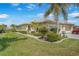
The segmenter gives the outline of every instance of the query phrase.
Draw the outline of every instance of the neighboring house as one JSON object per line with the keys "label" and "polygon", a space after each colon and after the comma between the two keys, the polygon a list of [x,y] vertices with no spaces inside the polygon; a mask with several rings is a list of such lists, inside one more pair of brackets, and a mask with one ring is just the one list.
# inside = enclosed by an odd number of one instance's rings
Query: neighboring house
{"label": "neighboring house", "polygon": [[65,31],[66,33],[70,32],[70,34],[73,30],[74,26],[74,24],[68,23],[60,23],[59,27],[60,25],[59,29],[60,28],[61,31]]}
{"label": "neighboring house", "polygon": [[24,31],[33,32],[37,31],[29,24],[22,24],[17,26],[16,27],[16,31]]}
{"label": "neighboring house", "polygon": [[7,25],[1,24],[0,25],[0,31],[1,29],[6,30],[7,29]]}
{"label": "neighboring house", "polygon": [[24,31],[26,30],[26,26],[21,25],[23,26],[19,25],[21,26],[16,26],[16,30],[19,31],[19,30]]}
{"label": "neighboring house", "polygon": [[79,26],[74,26],[74,29],[79,29]]}

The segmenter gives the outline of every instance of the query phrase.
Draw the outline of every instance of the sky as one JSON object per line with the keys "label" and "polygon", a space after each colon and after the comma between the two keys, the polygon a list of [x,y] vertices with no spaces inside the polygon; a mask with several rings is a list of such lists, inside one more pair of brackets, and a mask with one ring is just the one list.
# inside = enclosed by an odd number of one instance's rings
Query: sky
{"label": "sky", "polygon": [[[37,6],[39,5],[35,3],[36,4],[32,3],[0,3],[0,24],[4,24],[8,25],[15,24],[20,24],[27,23],[33,21],[38,21],[43,19],[44,18],[44,14],[46,10],[50,7],[50,4],[45,3],[47,4],[44,3],[41,7]],[[76,25],[79,25],[79,18],[74,18],[77,16],[79,16],[79,9],[78,11],[79,8],[75,7],[73,5],[69,7],[71,8],[68,9],[68,22],[72,23]],[[53,19],[54,18],[52,14],[51,13],[48,17],[48,19]],[[60,15],[60,21],[63,21],[64,20],[62,15],[61,17]]]}

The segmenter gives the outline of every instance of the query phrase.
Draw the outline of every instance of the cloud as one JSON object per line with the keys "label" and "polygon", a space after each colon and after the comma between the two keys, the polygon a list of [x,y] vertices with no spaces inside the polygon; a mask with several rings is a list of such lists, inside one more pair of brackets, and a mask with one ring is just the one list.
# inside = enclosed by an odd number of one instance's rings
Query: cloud
{"label": "cloud", "polygon": [[28,6],[35,7],[37,6],[33,4],[31,4]]}
{"label": "cloud", "polygon": [[[44,17],[44,13],[40,13],[36,15],[39,17]],[[54,16],[52,15],[51,13],[48,17],[49,18]]]}
{"label": "cloud", "polygon": [[44,13],[40,13],[36,15],[39,16],[37,17],[44,16]]}
{"label": "cloud", "polygon": [[10,15],[5,14],[0,14],[0,18],[6,18]]}
{"label": "cloud", "polygon": [[17,3],[12,3],[12,6],[19,6],[21,4]]}
{"label": "cloud", "polygon": [[23,8],[19,7],[20,3],[12,3],[11,5],[17,8],[16,9],[16,10],[21,11],[22,9]]}
{"label": "cloud", "polygon": [[79,16],[79,13],[77,12],[73,13],[72,13],[67,16],[73,17],[75,17]]}
{"label": "cloud", "polygon": [[26,6],[28,9],[33,10],[33,7],[29,6]]}
{"label": "cloud", "polygon": [[37,6],[33,4],[28,4],[30,5],[26,6],[28,9],[32,10]]}
{"label": "cloud", "polygon": [[68,20],[69,23],[74,23],[79,22],[78,20]]}
{"label": "cloud", "polygon": [[21,8],[17,8],[17,10],[21,11],[23,9]]}
{"label": "cloud", "polygon": [[[73,24],[78,23],[79,21],[77,20],[67,20],[68,23]],[[65,23],[65,20],[61,19],[63,20],[59,20],[60,23]]]}

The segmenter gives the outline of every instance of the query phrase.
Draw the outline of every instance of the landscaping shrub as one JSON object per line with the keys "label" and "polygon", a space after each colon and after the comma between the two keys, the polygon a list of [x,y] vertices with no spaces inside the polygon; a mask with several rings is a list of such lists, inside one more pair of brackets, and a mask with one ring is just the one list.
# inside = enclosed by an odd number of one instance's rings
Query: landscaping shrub
{"label": "landscaping shrub", "polygon": [[39,36],[43,35],[42,34],[38,32],[34,32],[33,34],[32,32],[32,35]]}
{"label": "landscaping shrub", "polygon": [[25,34],[28,32],[26,31],[16,31],[24,34]]}
{"label": "landscaping shrub", "polygon": [[60,37],[62,36],[60,36],[57,34],[53,32],[49,32],[47,33],[48,41],[52,42],[57,41],[63,38]]}
{"label": "landscaping shrub", "polygon": [[55,34],[57,32],[57,28],[51,28],[50,31],[53,31]]}
{"label": "landscaping shrub", "polygon": [[10,32],[14,32],[15,31],[8,29],[10,30],[5,30],[6,33]]}
{"label": "landscaping shrub", "polygon": [[44,26],[42,26],[38,28],[39,32],[43,35],[45,35],[48,31],[48,29]]}

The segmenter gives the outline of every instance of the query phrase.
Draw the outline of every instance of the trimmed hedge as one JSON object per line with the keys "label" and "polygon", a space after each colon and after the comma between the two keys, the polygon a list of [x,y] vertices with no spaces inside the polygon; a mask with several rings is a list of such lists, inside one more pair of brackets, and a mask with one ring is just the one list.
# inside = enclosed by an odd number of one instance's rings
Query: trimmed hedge
{"label": "trimmed hedge", "polygon": [[34,33],[31,34],[37,36],[42,36],[42,34],[38,32],[34,32]]}
{"label": "trimmed hedge", "polygon": [[44,26],[42,26],[38,28],[39,32],[43,35],[45,35],[48,31],[48,29]]}
{"label": "trimmed hedge", "polygon": [[27,31],[15,31],[17,32],[24,33],[22,34],[27,34]]}
{"label": "trimmed hedge", "polygon": [[52,42],[57,41],[63,38],[60,38],[62,37],[57,34],[53,32],[48,32],[47,34],[48,40],[46,40]]}
{"label": "trimmed hedge", "polygon": [[49,30],[55,33],[57,32],[57,28],[53,28],[51,29]]}
{"label": "trimmed hedge", "polygon": [[6,33],[11,32],[15,32],[12,30],[5,30]]}

